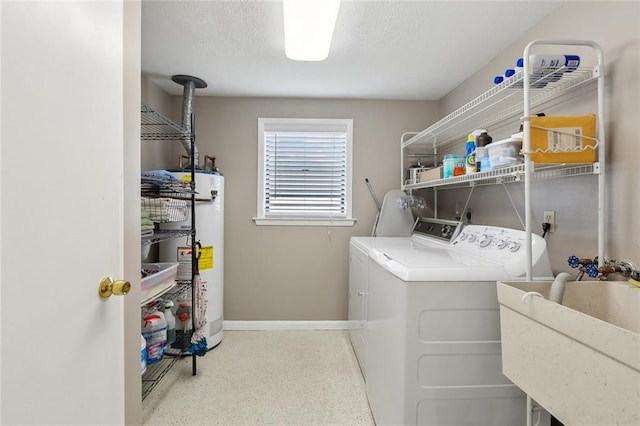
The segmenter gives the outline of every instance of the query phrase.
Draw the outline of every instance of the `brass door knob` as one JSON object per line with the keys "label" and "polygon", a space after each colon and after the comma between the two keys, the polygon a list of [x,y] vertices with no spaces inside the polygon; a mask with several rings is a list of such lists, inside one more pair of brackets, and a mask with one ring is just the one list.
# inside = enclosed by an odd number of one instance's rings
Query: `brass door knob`
{"label": "brass door knob", "polygon": [[129,293],[131,289],[131,285],[129,281],[117,280],[117,281],[110,277],[105,277],[100,281],[99,286],[99,293],[100,297],[104,298],[108,298],[112,295],[125,295]]}

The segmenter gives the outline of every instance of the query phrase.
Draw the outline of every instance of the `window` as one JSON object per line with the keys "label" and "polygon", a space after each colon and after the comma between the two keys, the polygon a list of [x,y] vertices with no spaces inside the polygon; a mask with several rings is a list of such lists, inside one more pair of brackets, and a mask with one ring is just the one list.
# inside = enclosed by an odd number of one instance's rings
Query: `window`
{"label": "window", "polygon": [[258,210],[255,222],[259,225],[347,226],[354,225],[351,209],[352,119],[285,119],[259,118],[258,125],[259,164],[258,169]]}

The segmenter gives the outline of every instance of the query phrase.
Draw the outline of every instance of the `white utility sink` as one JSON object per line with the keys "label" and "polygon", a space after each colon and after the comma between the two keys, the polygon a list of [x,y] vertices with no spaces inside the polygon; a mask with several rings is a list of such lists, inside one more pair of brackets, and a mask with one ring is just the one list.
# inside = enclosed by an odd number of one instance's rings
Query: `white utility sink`
{"label": "white utility sink", "polygon": [[[567,282],[562,305],[548,301],[550,282],[497,282],[497,289],[500,308],[503,374],[566,425],[640,425],[640,289],[626,282],[600,281]],[[539,292],[544,298],[534,295],[523,298],[526,292]]]}

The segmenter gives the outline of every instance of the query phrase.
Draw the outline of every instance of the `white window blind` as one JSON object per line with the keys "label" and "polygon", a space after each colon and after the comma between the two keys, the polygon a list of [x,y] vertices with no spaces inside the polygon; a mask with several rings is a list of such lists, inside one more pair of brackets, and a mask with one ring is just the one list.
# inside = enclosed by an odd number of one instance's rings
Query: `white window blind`
{"label": "white window blind", "polygon": [[259,119],[260,139],[260,160],[258,199],[259,209],[257,218],[283,220],[322,220],[329,221],[351,219],[351,129],[351,120]]}
{"label": "white window blind", "polygon": [[265,217],[274,216],[332,217],[346,217],[346,132],[278,132],[265,132]]}

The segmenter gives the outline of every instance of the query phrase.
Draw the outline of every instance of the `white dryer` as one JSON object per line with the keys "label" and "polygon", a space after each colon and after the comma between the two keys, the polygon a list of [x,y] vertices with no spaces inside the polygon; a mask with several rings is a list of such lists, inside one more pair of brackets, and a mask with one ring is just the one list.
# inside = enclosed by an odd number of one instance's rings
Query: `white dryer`
{"label": "white dryer", "polygon": [[[364,356],[366,360],[366,390],[377,425],[492,426],[516,426],[526,424],[525,394],[502,375],[499,311],[496,292],[496,280],[524,280],[526,268],[525,231],[488,226],[468,225],[459,233],[455,222],[419,219],[410,238],[375,238],[368,240],[368,285],[366,309],[367,321],[364,338]],[[533,235],[533,275],[539,279],[553,280],[544,239]]]}

